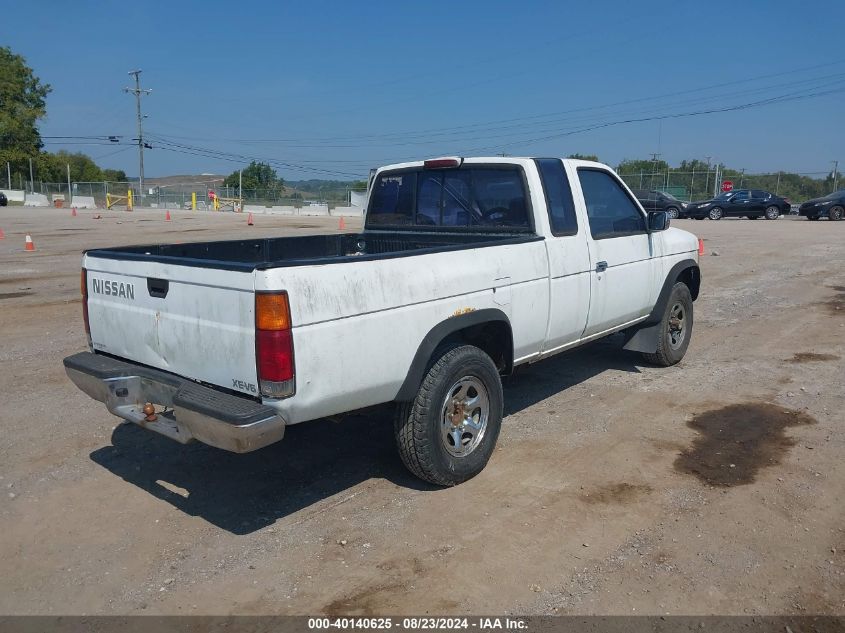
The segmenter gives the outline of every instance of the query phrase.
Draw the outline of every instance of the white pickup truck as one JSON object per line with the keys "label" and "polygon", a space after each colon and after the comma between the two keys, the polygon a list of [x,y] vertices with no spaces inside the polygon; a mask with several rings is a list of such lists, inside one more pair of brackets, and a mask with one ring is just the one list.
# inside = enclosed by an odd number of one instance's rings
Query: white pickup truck
{"label": "white pickup truck", "polygon": [[669,367],[684,357],[693,329],[693,303],[700,289],[697,238],[672,227],[665,213],[646,213],[616,173],[601,163],[567,159],[494,157],[490,158],[446,158],[384,166],[372,175],[363,232],[88,250],[83,257],[82,294],[90,350],[64,359],[67,374],[78,387],[120,417],[185,443],[194,439],[229,451],[250,452],[282,439],[286,426],[384,403],[395,403],[395,435],[401,459],[414,474],[438,485],[455,485],[482,471],[496,445],[503,414],[502,377],[517,367],[623,330],[627,348],[643,352],[648,362]]}

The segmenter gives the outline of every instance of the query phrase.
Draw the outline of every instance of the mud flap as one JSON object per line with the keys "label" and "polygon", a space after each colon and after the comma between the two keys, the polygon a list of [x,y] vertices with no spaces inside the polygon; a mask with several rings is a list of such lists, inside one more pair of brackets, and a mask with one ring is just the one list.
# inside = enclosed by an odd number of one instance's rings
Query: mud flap
{"label": "mud flap", "polygon": [[656,353],[661,331],[660,322],[652,325],[648,325],[626,331],[626,341],[623,347],[626,350],[647,353]]}

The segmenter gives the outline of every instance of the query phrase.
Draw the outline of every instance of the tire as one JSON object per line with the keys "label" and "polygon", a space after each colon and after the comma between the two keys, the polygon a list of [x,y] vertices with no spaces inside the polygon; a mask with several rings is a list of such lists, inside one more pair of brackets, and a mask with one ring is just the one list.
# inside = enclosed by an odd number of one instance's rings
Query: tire
{"label": "tire", "polygon": [[668,215],[670,219],[678,219],[680,215],[680,212],[678,208],[674,207],[670,207],[665,210],[665,211]]}
{"label": "tire", "polygon": [[714,220],[718,220],[722,219],[724,215],[723,210],[719,207],[713,207],[708,213],[709,219]]}
{"label": "tire", "polygon": [[807,216],[807,219],[811,221],[817,221],[819,220],[819,216]]}
{"label": "tire", "polygon": [[842,206],[836,205],[830,209],[828,214],[828,218],[833,221],[837,221],[842,220],[845,215],[845,210]]}
{"label": "tire", "polygon": [[773,205],[766,208],[765,213],[765,218],[768,220],[777,220],[780,215],[780,209],[776,206]]}
{"label": "tire", "polygon": [[483,470],[494,450],[499,433],[503,414],[503,396],[501,380],[495,364],[485,352],[474,346],[461,345],[439,350],[433,364],[427,372],[414,400],[397,405],[394,428],[398,451],[405,466],[420,479],[441,486],[452,486],[468,480]]}
{"label": "tire", "polygon": [[760,219],[761,216],[757,215],[748,215],[750,216],[745,216],[750,220],[755,220]]}
{"label": "tire", "polygon": [[[651,364],[666,367],[676,364],[683,358],[687,350],[692,334],[694,319],[692,298],[688,287],[683,282],[677,282],[673,287],[666,304],[665,310],[659,326],[660,332],[657,349],[654,353],[643,353],[644,358]],[[681,322],[679,331],[677,321],[673,323],[679,316]]]}

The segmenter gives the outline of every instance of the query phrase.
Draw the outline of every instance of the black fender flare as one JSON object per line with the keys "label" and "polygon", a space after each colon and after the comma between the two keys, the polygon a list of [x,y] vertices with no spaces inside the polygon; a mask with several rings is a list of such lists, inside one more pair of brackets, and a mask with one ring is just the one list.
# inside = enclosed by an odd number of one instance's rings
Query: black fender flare
{"label": "black fender flare", "polygon": [[[450,317],[433,327],[422,340],[414,357],[405,379],[393,401],[409,401],[415,398],[426,372],[428,371],[432,355],[445,339],[454,334],[469,327],[496,322],[504,323],[511,332],[510,322],[507,315],[501,310],[493,308],[486,308]],[[511,357],[513,343],[511,339]]]}
{"label": "black fender flare", "polygon": [[648,318],[640,324],[626,330],[624,349],[634,351],[652,353],[656,351],[660,334],[659,327],[672,289],[684,271],[691,270],[693,277],[693,285],[690,289],[693,300],[697,299],[701,281],[700,269],[698,264],[695,260],[689,259],[677,263],[671,268],[666,277],[656,302]]}

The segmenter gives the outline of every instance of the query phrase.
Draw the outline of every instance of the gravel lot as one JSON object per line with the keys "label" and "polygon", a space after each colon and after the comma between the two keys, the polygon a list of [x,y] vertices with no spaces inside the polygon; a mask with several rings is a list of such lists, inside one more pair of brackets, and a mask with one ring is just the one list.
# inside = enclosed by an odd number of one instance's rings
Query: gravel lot
{"label": "gravel lot", "polygon": [[[185,446],[119,421],[71,385],[60,360],[86,347],[79,295],[80,251],[118,244],[337,231],[337,219],[256,216],[254,228],[241,215],[176,212],[167,224],[162,211],[96,212],[0,208],[0,362],[0,614],[443,614],[504,612],[522,614],[845,614],[845,224],[784,218],[778,221],[675,221],[705,239],[702,288],[691,346],[684,362],[670,369],[649,368],[612,338],[526,368],[506,382],[504,424],[497,452],[482,475],[454,489],[433,489],[407,475],[395,451],[387,413],[292,426],[283,442],[249,455],[233,455],[197,444]],[[31,232],[37,251],[24,252],[24,234]]]}

